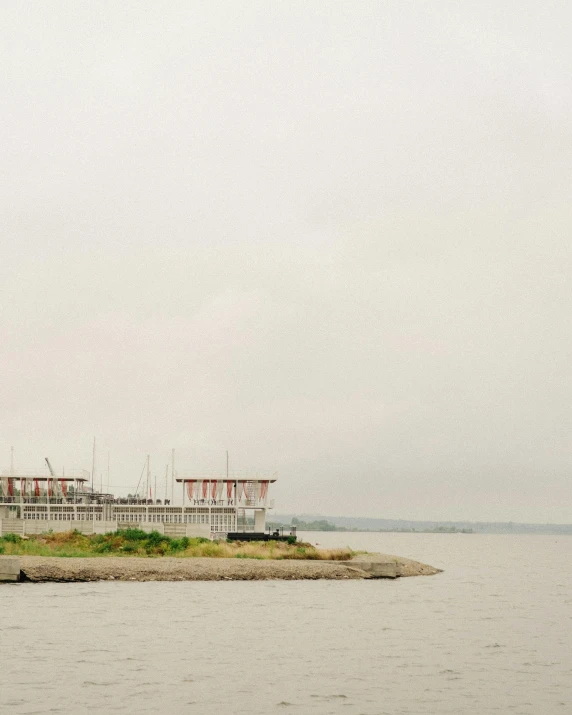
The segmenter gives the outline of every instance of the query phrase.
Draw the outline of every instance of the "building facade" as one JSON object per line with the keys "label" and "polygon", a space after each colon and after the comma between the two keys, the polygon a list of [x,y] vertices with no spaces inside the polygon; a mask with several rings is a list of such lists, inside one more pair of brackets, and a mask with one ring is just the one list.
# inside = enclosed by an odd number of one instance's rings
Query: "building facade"
{"label": "building facade", "polygon": [[49,530],[62,531],[76,528],[85,533],[101,532],[124,528],[154,529],[169,534],[223,538],[230,532],[266,531],[266,511],[275,505],[269,498],[269,487],[276,479],[245,478],[241,479],[206,477],[177,477],[172,500],[159,500],[135,498],[117,498],[112,494],[92,492],[87,486],[88,480],[85,475],[49,476],[28,473],[24,475],[0,475],[0,517],[2,532],[8,527],[18,533],[38,533]]}

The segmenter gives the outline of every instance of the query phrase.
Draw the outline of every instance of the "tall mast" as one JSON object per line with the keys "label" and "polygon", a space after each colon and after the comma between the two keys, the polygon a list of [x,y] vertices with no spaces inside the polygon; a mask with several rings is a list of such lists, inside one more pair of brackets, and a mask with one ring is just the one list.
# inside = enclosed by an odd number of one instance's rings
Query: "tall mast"
{"label": "tall mast", "polygon": [[150,455],[147,455],[147,464],[146,485],[146,491],[145,500],[149,499],[150,479]]}
{"label": "tall mast", "polygon": [[93,494],[94,491],[94,476],[95,472],[96,454],[96,440],[95,435],[93,441],[92,463],[91,484],[91,488]]}
{"label": "tall mast", "polygon": [[174,494],[175,472],[175,450],[173,447],[172,451],[171,470],[171,503],[173,503],[174,498]]}
{"label": "tall mast", "polygon": [[165,503],[168,499],[168,476],[169,466],[167,463],[166,467],[165,476],[165,498],[164,496]]}

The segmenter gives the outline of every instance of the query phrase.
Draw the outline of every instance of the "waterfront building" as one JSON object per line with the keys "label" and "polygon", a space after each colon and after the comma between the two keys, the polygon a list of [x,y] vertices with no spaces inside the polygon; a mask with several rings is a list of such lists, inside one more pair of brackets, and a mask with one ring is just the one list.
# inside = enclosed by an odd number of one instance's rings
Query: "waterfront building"
{"label": "waterfront building", "polygon": [[0,534],[9,532],[24,534],[77,529],[83,533],[102,533],[124,528],[138,528],[157,531],[174,536],[201,536],[209,538],[225,538],[229,532],[264,532],[266,527],[266,512],[274,506],[274,501],[269,498],[269,486],[276,481],[275,477],[236,475],[232,477],[202,476],[177,476],[171,483],[171,499],[146,499],[137,497],[121,498],[102,491],[97,492],[89,487],[89,473],[84,471],[72,472],[62,475],[27,469],[25,473],[0,473]]}

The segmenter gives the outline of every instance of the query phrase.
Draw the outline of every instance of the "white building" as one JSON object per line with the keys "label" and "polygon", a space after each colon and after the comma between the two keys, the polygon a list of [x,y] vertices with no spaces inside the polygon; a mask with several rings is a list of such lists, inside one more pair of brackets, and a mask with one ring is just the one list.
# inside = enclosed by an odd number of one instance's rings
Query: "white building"
{"label": "white building", "polygon": [[266,527],[266,512],[275,505],[269,498],[269,488],[276,478],[224,477],[177,477],[173,500],[157,500],[134,498],[117,498],[111,494],[93,492],[88,487],[88,473],[82,472],[59,476],[33,472],[29,469],[27,474],[0,474],[0,533],[36,533],[77,529],[85,533],[100,533],[129,527],[156,530],[171,535],[204,536],[208,538],[225,538],[229,532],[264,532]]}

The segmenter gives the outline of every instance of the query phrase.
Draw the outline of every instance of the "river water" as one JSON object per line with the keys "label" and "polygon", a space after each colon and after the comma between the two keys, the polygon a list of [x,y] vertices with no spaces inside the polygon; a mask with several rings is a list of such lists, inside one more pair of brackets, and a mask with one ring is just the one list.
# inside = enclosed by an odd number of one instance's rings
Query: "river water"
{"label": "river water", "polygon": [[392,553],[423,561],[446,570],[437,576],[378,581],[113,583],[4,585],[0,589],[0,713],[168,713],[265,715],[269,713],[371,715],[419,715],[507,713],[541,715],[572,712],[572,536],[313,533],[302,535],[313,543]]}

